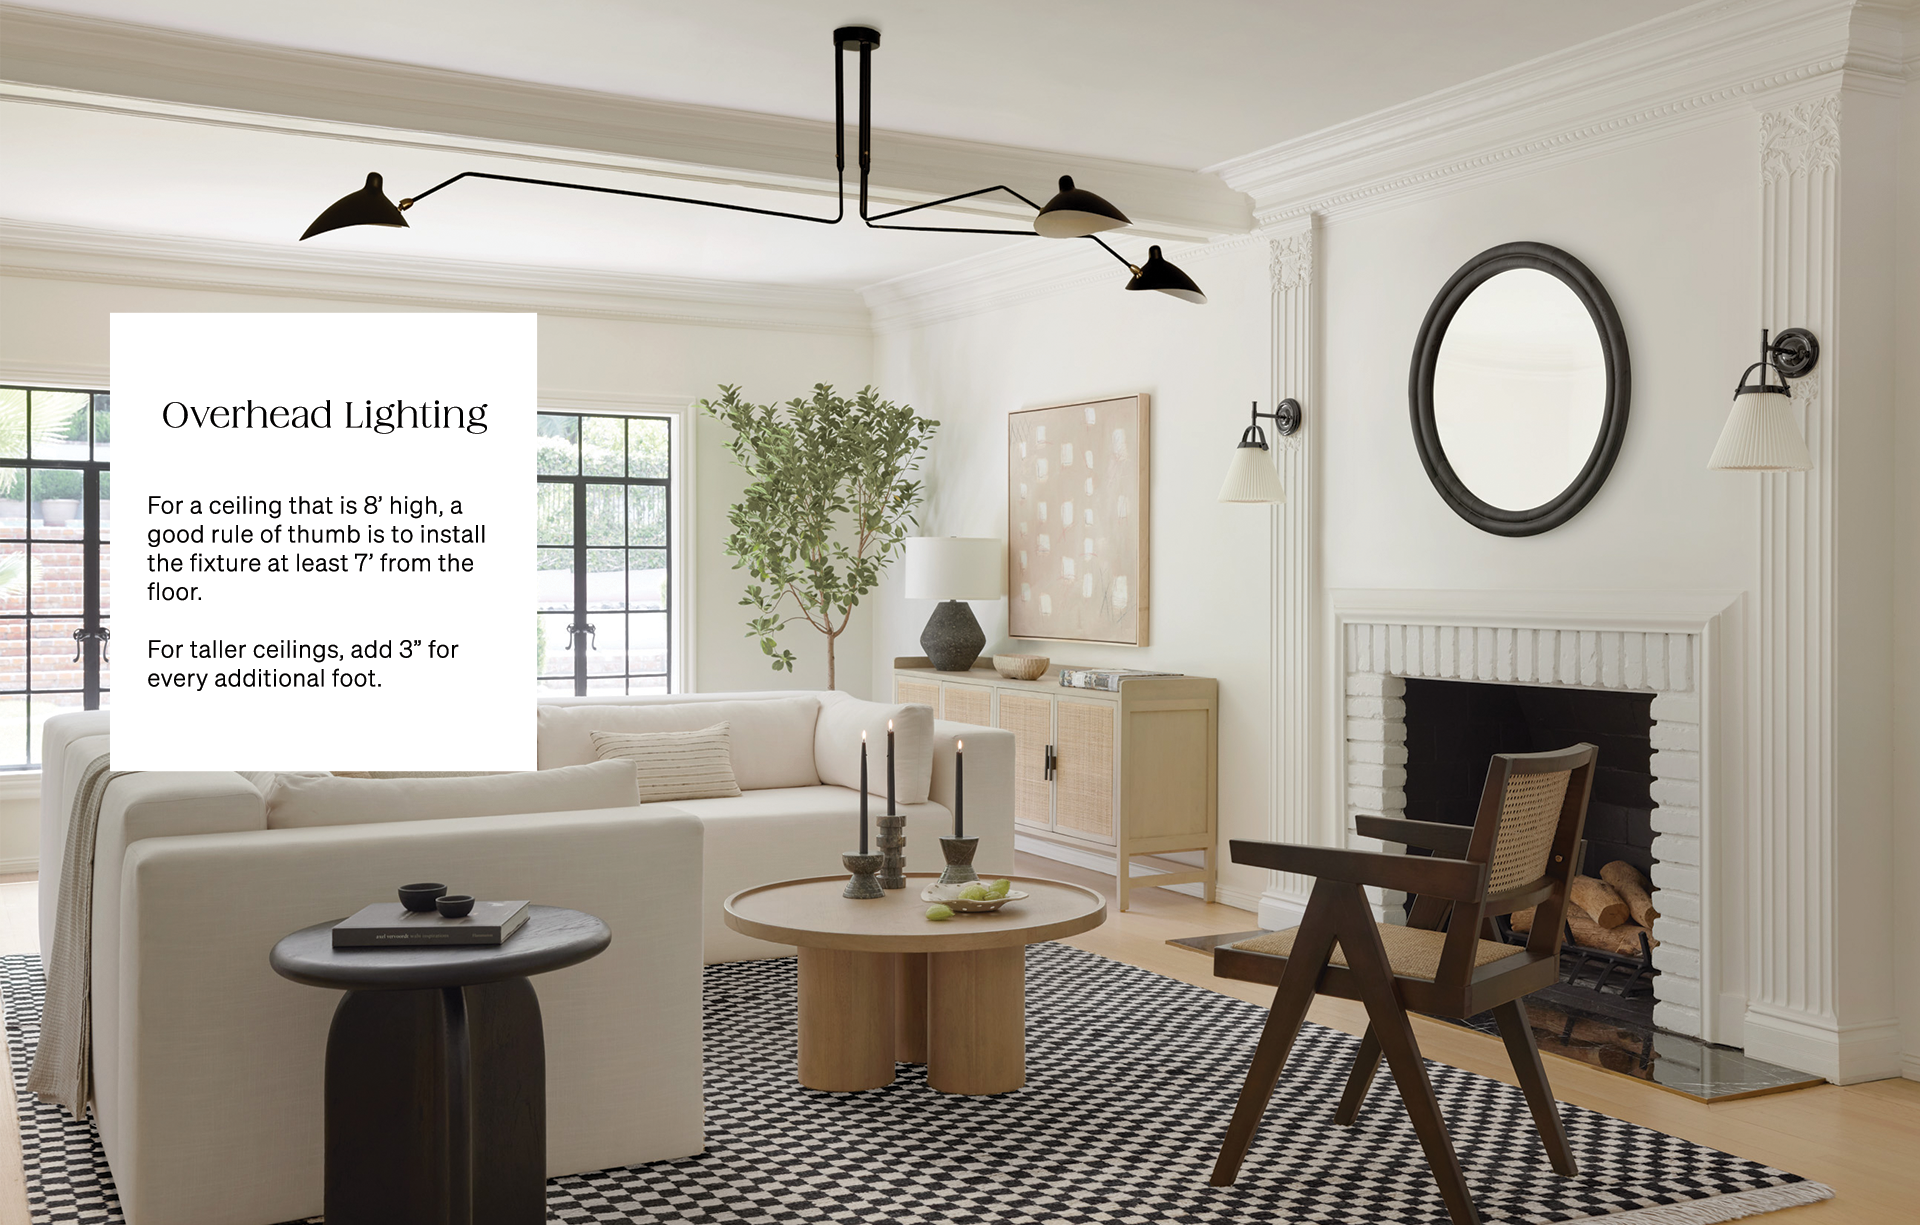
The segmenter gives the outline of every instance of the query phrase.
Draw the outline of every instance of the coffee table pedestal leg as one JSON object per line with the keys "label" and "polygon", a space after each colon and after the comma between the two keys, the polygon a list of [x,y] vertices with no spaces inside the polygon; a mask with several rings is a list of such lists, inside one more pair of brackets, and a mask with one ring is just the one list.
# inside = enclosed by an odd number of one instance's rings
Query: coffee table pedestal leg
{"label": "coffee table pedestal leg", "polygon": [[895,1007],[896,1039],[896,1062],[924,1066],[928,1060],[928,953],[905,953],[896,955],[896,1003]]}
{"label": "coffee table pedestal leg", "polygon": [[1024,1085],[1024,947],[1016,946],[969,951],[936,953],[928,955],[928,1084],[938,1092],[978,1096],[1014,1091]]}
{"label": "coffee table pedestal leg", "polygon": [[895,1079],[895,954],[803,947],[799,951],[798,1013],[799,1017],[798,1079],[805,1088],[824,1091],[857,1091],[885,1086]]}

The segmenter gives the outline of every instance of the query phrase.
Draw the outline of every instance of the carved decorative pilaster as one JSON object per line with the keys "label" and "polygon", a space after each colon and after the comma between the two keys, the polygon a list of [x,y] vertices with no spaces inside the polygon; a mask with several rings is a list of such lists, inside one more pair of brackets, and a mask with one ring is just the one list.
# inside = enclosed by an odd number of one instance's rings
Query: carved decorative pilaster
{"label": "carved decorative pilaster", "polygon": [[[1841,720],[1847,671],[1848,625],[1872,625],[1853,611],[1840,556],[1842,456],[1835,396],[1848,350],[1837,326],[1842,267],[1842,96],[1837,92],[1760,114],[1760,325],[1775,332],[1787,327],[1809,328],[1822,341],[1822,367],[1792,385],[1792,407],[1813,459],[1811,471],[1760,476],[1760,552],[1752,665],[1746,906],[1750,972],[1744,1038],[1751,1054],[1844,1082],[1888,1074],[1898,1061],[1890,995],[1868,956],[1842,957],[1843,942],[1857,949],[1859,937],[1842,920],[1850,895],[1867,887],[1878,865],[1865,831],[1876,817],[1871,804],[1842,804],[1842,795],[1870,792],[1855,778],[1849,791]],[[1858,396],[1855,448],[1871,446],[1872,403]],[[1842,822],[1863,833],[1843,841]]]}
{"label": "carved decorative pilaster", "polygon": [[[1342,830],[1325,822],[1317,797],[1318,747],[1313,730],[1317,723],[1320,665],[1316,588],[1318,581],[1315,522],[1318,413],[1314,276],[1316,232],[1311,217],[1271,237],[1272,369],[1271,404],[1290,396],[1303,404],[1303,425],[1287,439],[1267,430],[1286,501],[1272,508],[1272,707],[1273,749],[1270,760],[1270,830],[1273,840],[1301,843],[1340,844]],[[1276,874],[1260,908],[1263,926],[1296,922],[1313,882],[1290,874]]]}

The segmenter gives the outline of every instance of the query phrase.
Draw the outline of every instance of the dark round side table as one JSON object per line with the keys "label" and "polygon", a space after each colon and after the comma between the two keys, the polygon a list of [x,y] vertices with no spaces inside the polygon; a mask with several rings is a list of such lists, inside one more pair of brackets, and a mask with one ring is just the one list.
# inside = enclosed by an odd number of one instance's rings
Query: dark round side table
{"label": "dark round side table", "polygon": [[599,918],[573,910],[533,905],[527,924],[500,946],[361,949],[333,949],[330,922],[302,929],[278,941],[269,958],[275,972],[300,984],[346,991],[331,1020],[326,1056],[325,1121],[325,1214],[328,1225],[387,1225],[392,1222],[444,1222],[448,1225],[541,1225],[546,1214],[544,1040],[537,996],[527,977],[582,963],[609,947],[611,932]]}

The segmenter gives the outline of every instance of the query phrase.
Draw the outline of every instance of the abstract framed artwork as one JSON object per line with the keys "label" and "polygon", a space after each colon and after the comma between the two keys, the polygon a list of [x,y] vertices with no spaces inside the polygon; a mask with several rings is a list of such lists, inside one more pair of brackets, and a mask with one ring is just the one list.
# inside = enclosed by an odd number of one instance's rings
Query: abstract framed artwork
{"label": "abstract framed artwork", "polygon": [[1140,394],[1038,407],[1008,414],[1008,563],[1009,634],[1014,638],[1090,642],[1140,646],[1147,645],[1150,601],[1149,396]]}

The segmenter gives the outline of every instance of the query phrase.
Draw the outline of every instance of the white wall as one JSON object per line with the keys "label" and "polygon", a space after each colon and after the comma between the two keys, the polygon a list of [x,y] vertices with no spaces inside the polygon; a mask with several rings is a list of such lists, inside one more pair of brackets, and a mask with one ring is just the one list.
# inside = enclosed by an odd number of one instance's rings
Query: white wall
{"label": "white wall", "polygon": [[[1739,1042],[1749,966],[1746,762],[1751,620],[1760,578],[1760,477],[1706,469],[1742,368],[1756,356],[1759,326],[1757,114],[1742,108],[1638,140],[1520,160],[1442,191],[1414,177],[1403,201],[1383,192],[1318,216],[1319,387],[1275,389],[1302,397],[1318,471],[1323,588],[1482,593],[1575,606],[1586,592],[1617,608],[1624,596],[1721,610],[1712,659],[1715,737],[1704,755],[1716,777],[1711,822],[1715,1040]],[[1123,294],[1084,287],[881,334],[875,360],[881,387],[945,418],[927,532],[998,535],[1005,530],[1004,417],[1010,408],[1141,389],[1154,393],[1154,638],[1143,651],[1024,643],[1064,661],[1160,667],[1221,678],[1222,837],[1266,837],[1268,589],[1266,515],[1212,501],[1249,398],[1265,399],[1270,348],[1264,244],[1178,256],[1215,299],[1196,311],[1140,309]],[[1631,422],[1612,477],[1582,514],[1549,534],[1515,540],[1479,532],[1449,511],[1422,471],[1409,426],[1406,379],[1414,339],[1433,297],[1457,266],[1486,247],[1523,239],[1556,244],[1585,262],[1607,287],[1624,324],[1633,364]],[[1903,963],[1909,1051],[1920,1051],[1920,905],[1908,898],[1892,951],[1865,941],[1840,973],[1869,992]],[[1913,776],[1920,763],[1920,701],[1900,705],[1902,851],[1911,866],[1920,855]],[[887,591],[874,636],[876,677],[894,654],[911,654],[928,608]],[[1851,855],[1874,838],[1891,853],[1887,803],[1873,803],[1869,787],[1839,809],[1837,836]],[[1857,572],[1888,537],[1858,488],[1843,496],[1842,553]],[[1900,492],[1902,610],[1920,596],[1920,502],[1909,479]],[[1904,225],[1902,333],[1907,354],[1920,352],[1914,222]],[[1854,375],[1841,409],[1856,437],[1886,415],[1885,391]],[[1920,471],[1920,383],[1902,369],[1901,456]],[[1871,581],[1834,589],[1859,605],[1854,624],[1871,629],[1877,615]],[[1264,874],[1232,870],[1226,876],[1231,901],[1259,895]],[[992,643],[1004,643],[1004,606],[976,606]],[[1909,693],[1920,693],[1920,663],[1910,646],[1900,658]],[[1910,160],[1905,169],[1906,217],[1914,218],[1920,178]],[[1842,994],[1845,1010],[1862,1017],[1880,1005]],[[1851,215],[1876,233],[1886,226],[1870,206]],[[1855,336],[1853,353],[1880,345],[1871,326]],[[1327,640],[1322,665],[1337,676],[1337,644]],[[1339,821],[1340,800],[1323,787],[1321,806]],[[1838,727],[1875,713],[1840,711]],[[1322,724],[1338,729],[1339,710],[1327,708]]]}
{"label": "white wall", "polygon": [[[1267,825],[1269,598],[1269,515],[1264,507],[1218,504],[1215,500],[1252,399],[1267,407],[1269,296],[1265,245],[1243,240],[1218,252],[1178,257],[1210,299],[1200,307],[1157,294],[1124,292],[1122,271],[1094,285],[985,313],[881,335],[876,340],[876,378],[882,392],[944,422],[933,445],[927,510],[920,534],[1006,537],[1007,413],[1036,405],[1142,392],[1151,396],[1151,603],[1149,644],[1138,648],[1008,640],[1005,601],[974,604],[991,651],[1033,651],[1065,664],[1157,668],[1220,680],[1220,837],[1265,837]],[[917,639],[934,603],[903,599],[897,574],[891,576],[876,614],[873,669],[878,688],[896,656],[921,655]],[[1265,883],[1265,873],[1224,865],[1221,880],[1227,899],[1251,909]]]}
{"label": "white wall", "polygon": [[[806,394],[817,381],[855,390],[871,380],[871,341],[864,335],[652,322],[546,314],[540,320],[540,385],[543,396],[675,398],[688,402],[714,393],[721,382],[740,384],[747,395],[763,401]],[[108,364],[108,315],[113,312],[157,312],[403,310],[405,306],[255,293],[221,292],[94,281],[0,276],[0,379],[18,378],[22,372],[57,372],[76,380],[104,379]],[[744,580],[723,552],[728,510],[746,483],[724,447],[725,427],[703,418],[694,447],[695,687],[704,691],[826,687],[824,640],[800,625],[785,640],[801,658],[794,675],[770,670],[755,641],[745,637],[745,611],[737,606]],[[837,657],[839,688],[864,696],[870,686],[869,620],[863,611],[840,642]],[[0,860],[32,856],[37,807],[27,802],[0,804]]]}
{"label": "white wall", "polygon": [[[1920,478],[1920,397],[1920,265],[1920,87],[1910,84],[1905,95],[1899,163],[1897,242],[1894,261],[1896,297],[1894,352],[1899,355],[1896,363],[1894,464],[1905,477],[1895,482],[1895,611],[1900,632],[1896,634],[1895,689],[1897,696],[1894,750],[1895,819],[1896,925],[1899,1013],[1903,1020],[1904,1076],[1920,1080],[1920,891],[1914,884],[1920,881],[1920,636],[1914,633],[1920,601]],[[1910,38],[1920,42],[1920,17],[1909,21]]]}

